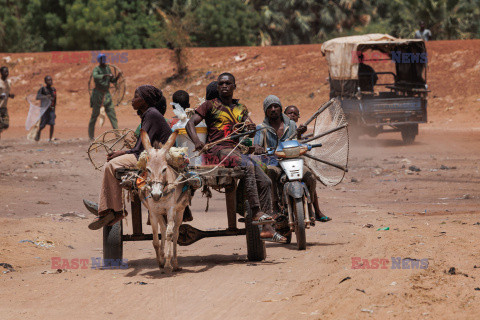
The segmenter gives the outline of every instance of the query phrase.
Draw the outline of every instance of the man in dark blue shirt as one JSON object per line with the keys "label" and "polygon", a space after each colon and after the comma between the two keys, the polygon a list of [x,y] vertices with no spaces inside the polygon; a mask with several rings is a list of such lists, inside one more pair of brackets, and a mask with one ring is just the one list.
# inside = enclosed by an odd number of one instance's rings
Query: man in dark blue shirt
{"label": "man in dark blue shirt", "polygon": [[44,112],[40,120],[40,124],[39,129],[35,138],[35,142],[40,140],[41,131],[47,126],[45,125],[50,125],[50,129],[49,142],[52,141],[56,116],[55,112],[56,108],[57,94],[56,90],[53,86],[53,81],[52,77],[47,75],[44,79],[46,86],[41,87],[38,92],[36,99],[42,101],[42,105],[48,105],[47,109]]}

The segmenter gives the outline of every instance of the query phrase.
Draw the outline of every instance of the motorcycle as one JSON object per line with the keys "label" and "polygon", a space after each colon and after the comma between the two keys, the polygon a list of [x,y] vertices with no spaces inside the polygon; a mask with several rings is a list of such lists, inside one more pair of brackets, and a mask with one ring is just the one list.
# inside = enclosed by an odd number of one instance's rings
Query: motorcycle
{"label": "motorcycle", "polygon": [[279,165],[282,170],[279,182],[279,194],[281,191],[281,204],[283,209],[280,215],[276,220],[275,229],[287,238],[287,243],[291,242],[292,233],[295,232],[298,250],[306,250],[306,229],[315,225],[315,216],[311,196],[307,187],[302,180],[304,176],[304,160],[301,156],[305,154],[314,148],[323,146],[320,144],[302,144],[296,140],[287,140],[289,141],[279,142],[277,148],[269,150],[269,154],[277,157]]}

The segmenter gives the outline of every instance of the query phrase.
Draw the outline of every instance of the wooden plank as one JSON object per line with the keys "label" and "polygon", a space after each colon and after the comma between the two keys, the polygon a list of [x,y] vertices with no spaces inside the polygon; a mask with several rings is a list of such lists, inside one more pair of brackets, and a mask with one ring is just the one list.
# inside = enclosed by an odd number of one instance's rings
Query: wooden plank
{"label": "wooden plank", "polygon": [[132,220],[133,234],[142,234],[142,218],[141,205],[141,201],[138,194],[134,192],[133,198],[131,202]]}
{"label": "wooden plank", "polygon": [[227,211],[228,229],[231,230],[237,229],[236,212],[236,182],[234,181],[231,185],[225,188],[226,206]]}

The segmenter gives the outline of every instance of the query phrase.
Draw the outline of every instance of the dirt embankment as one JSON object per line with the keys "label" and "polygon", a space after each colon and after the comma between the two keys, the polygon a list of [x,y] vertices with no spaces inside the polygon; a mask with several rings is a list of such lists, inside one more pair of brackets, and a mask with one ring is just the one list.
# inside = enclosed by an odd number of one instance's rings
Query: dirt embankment
{"label": "dirt embankment", "polygon": [[[164,80],[176,72],[170,59],[172,52],[167,49],[137,50],[120,51],[127,54],[128,62],[117,64],[124,73],[127,80],[127,90],[124,102],[117,110],[120,126],[133,126],[138,122],[137,117],[132,110],[129,102],[136,87],[143,84],[156,84],[163,90],[169,103],[175,90],[184,89],[193,94],[191,105],[198,105],[200,97],[204,97],[206,85],[222,72],[231,72],[237,77],[237,87],[236,96],[251,109],[255,120],[260,121],[263,117],[262,102],[267,95],[274,94],[280,97],[284,105],[295,104],[301,108],[301,114],[306,117],[329,97],[329,87],[327,82],[328,72],[326,62],[320,51],[320,45],[300,45],[296,46],[213,48],[189,48],[189,74],[186,80],[165,85]],[[0,61],[4,64],[9,61],[11,78],[16,98],[9,101],[12,129],[4,133],[4,137],[24,135],[23,127],[28,109],[28,105],[25,99],[26,95],[35,93],[42,84],[45,75],[52,75],[58,92],[57,128],[59,137],[69,137],[84,136],[90,113],[87,85],[91,71],[95,65],[89,61],[82,63],[56,63],[52,53],[0,54]],[[429,66],[427,78],[429,87],[431,91],[428,108],[430,127],[447,127],[460,123],[476,126],[480,116],[480,105],[478,84],[480,80],[480,40],[466,40],[464,41],[436,41],[427,43]],[[237,62],[235,56],[246,54],[246,59]],[[167,116],[173,115],[169,109]]]}

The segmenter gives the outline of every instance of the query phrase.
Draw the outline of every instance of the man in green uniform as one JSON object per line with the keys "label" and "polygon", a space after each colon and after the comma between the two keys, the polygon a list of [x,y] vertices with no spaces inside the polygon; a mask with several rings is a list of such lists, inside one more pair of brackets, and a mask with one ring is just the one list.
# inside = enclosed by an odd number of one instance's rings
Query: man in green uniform
{"label": "man in green uniform", "polygon": [[100,112],[101,106],[103,105],[106,113],[112,125],[113,129],[117,129],[118,127],[116,115],[111,95],[109,91],[110,83],[114,83],[118,80],[118,76],[114,77],[109,66],[106,63],[106,56],[103,54],[99,54],[96,59],[100,64],[93,69],[93,77],[95,84],[90,100],[90,105],[92,109],[91,119],[89,123],[88,132],[90,140],[94,139],[95,124]]}

